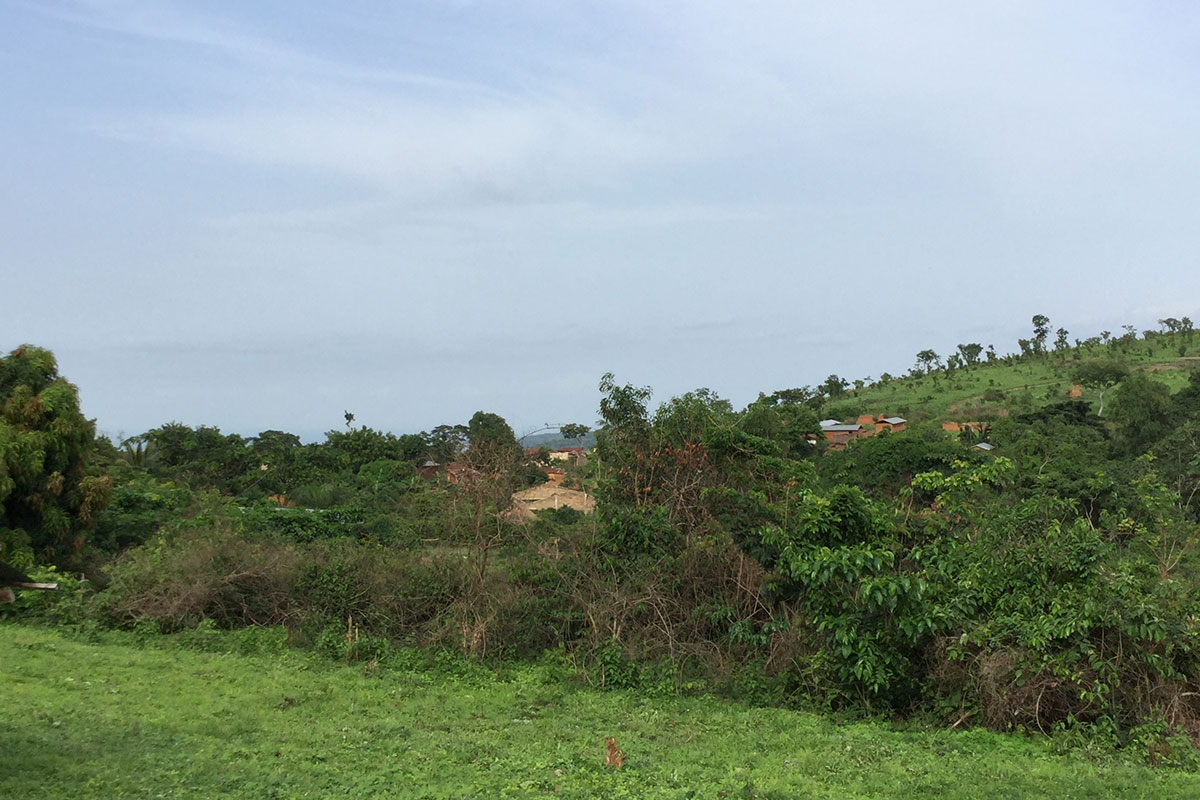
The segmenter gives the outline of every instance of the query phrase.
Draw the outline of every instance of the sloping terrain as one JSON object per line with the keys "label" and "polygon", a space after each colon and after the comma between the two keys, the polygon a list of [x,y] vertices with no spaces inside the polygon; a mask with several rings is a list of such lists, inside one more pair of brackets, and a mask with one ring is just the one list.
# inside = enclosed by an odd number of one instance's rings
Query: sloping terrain
{"label": "sloping terrain", "polygon": [[[1184,345],[1185,355],[1180,356],[1180,337],[1164,337],[1148,341],[1140,340],[1125,351],[1112,351],[1105,347],[1073,348],[1062,353],[1049,353],[1044,358],[1006,363],[1002,360],[959,369],[948,375],[942,371],[918,377],[900,377],[849,390],[845,397],[832,403],[832,415],[846,420],[858,414],[897,414],[913,421],[973,420],[1006,415],[1013,407],[1034,407],[1068,398],[1073,385],[1072,370],[1083,360],[1117,358],[1133,368],[1149,371],[1174,392],[1186,384],[1189,370],[1200,368],[1200,341]],[[1082,398],[1096,405],[1098,392],[1082,386]]]}

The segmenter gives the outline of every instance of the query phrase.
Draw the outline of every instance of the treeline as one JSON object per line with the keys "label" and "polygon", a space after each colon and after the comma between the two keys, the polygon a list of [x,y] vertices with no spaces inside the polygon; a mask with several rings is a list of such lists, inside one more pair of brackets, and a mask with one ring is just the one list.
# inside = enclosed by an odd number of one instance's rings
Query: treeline
{"label": "treeline", "polygon": [[[57,413],[84,426],[46,392],[64,385],[45,351],[25,347],[0,363],[6,464],[38,443],[47,448],[43,466],[24,461],[1,487],[4,557],[32,568],[35,554],[71,567],[84,557],[90,587],[52,597],[22,598],[16,613],[40,613],[79,625],[156,625],[165,632],[200,625],[285,625],[295,643],[348,659],[381,658],[398,643],[453,648],[480,659],[535,657],[552,650],[594,684],[721,692],[755,702],[918,716],[947,724],[1049,731],[1056,726],[1087,725],[1117,741],[1200,732],[1200,372],[1175,395],[1115,349],[1102,355],[1119,366],[1104,380],[1110,410],[1099,417],[1089,402],[1063,399],[994,421],[986,432],[992,451],[980,450],[931,421],[827,450],[817,421],[834,400],[796,389],[765,394],[742,410],[704,389],[654,404],[650,389],[602,378],[596,446],[585,465],[569,467],[568,481],[595,494],[596,514],[547,510],[526,524],[510,513],[512,491],[539,478],[501,418],[481,413],[462,428],[454,455],[471,469],[457,484],[415,469],[435,453],[433,436],[397,437],[364,429],[340,431],[311,446],[276,431],[246,441],[210,430],[166,425],[120,447],[95,445],[87,459],[63,450],[62,493],[54,496]],[[45,509],[66,497],[66,539],[60,521],[44,524]],[[1097,368],[1086,352],[1077,352],[1062,365],[1068,371]],[[1161,333],[1189,353],[1191,331]]]}

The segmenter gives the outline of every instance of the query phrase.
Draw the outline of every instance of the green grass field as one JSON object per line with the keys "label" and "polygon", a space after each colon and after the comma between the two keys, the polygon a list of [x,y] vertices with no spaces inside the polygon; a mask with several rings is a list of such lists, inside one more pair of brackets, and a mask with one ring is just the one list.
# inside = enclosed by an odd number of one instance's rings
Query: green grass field
{"label": "green grass field", "polygon": [[[3,623],[0,635],[4,656],[0,680],[0,796],[15,798],[421,798],[497,797],[624,798],[1200,798],[1200,775],[1089,759],[1080,751],[1056,757],[1045,740],[975,731],[918,733],[893,731],[878,723],[841,724],[813,715],[774,709],[754,709],[705,698],[649,697],[577,688],[546,667],[526,667],[496,674],[468,668],[427,670],[333,665],[289,650],[270,657],[205,653],[173,646],[150,650],[119,643],[90,644],[68,639],[52,631]],[[628,758],[620,770],[604,767],[603,738],[614,735]]]}

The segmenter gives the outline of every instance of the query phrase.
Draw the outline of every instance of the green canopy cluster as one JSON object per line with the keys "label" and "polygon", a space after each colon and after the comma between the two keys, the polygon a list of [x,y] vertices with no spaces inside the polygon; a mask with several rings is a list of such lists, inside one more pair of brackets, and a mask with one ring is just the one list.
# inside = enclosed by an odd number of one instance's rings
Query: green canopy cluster
{"label": "green canopy cluster", "polygon": [[106,506],[112,483],[107,476],[88,473],[88,460],[94,444],[94,423],[80,413],[77,388],[59,376],[52,352],[25,344],[0,360],[0,560],[27,565],[36,559],[62,564],[71,563],[83,546],[82,531],[94,523],[96,514]]}

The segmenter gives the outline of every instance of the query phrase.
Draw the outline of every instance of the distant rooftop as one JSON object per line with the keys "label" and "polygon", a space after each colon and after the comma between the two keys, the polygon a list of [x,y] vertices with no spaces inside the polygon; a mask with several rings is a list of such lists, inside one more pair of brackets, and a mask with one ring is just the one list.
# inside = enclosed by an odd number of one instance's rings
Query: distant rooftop
{"label": "distant rooftop", "polygon": [[892,425],[896,425],[901,424],[906,422],[906,419],[899,417],[889,417],[881,419],[881,421]]}

